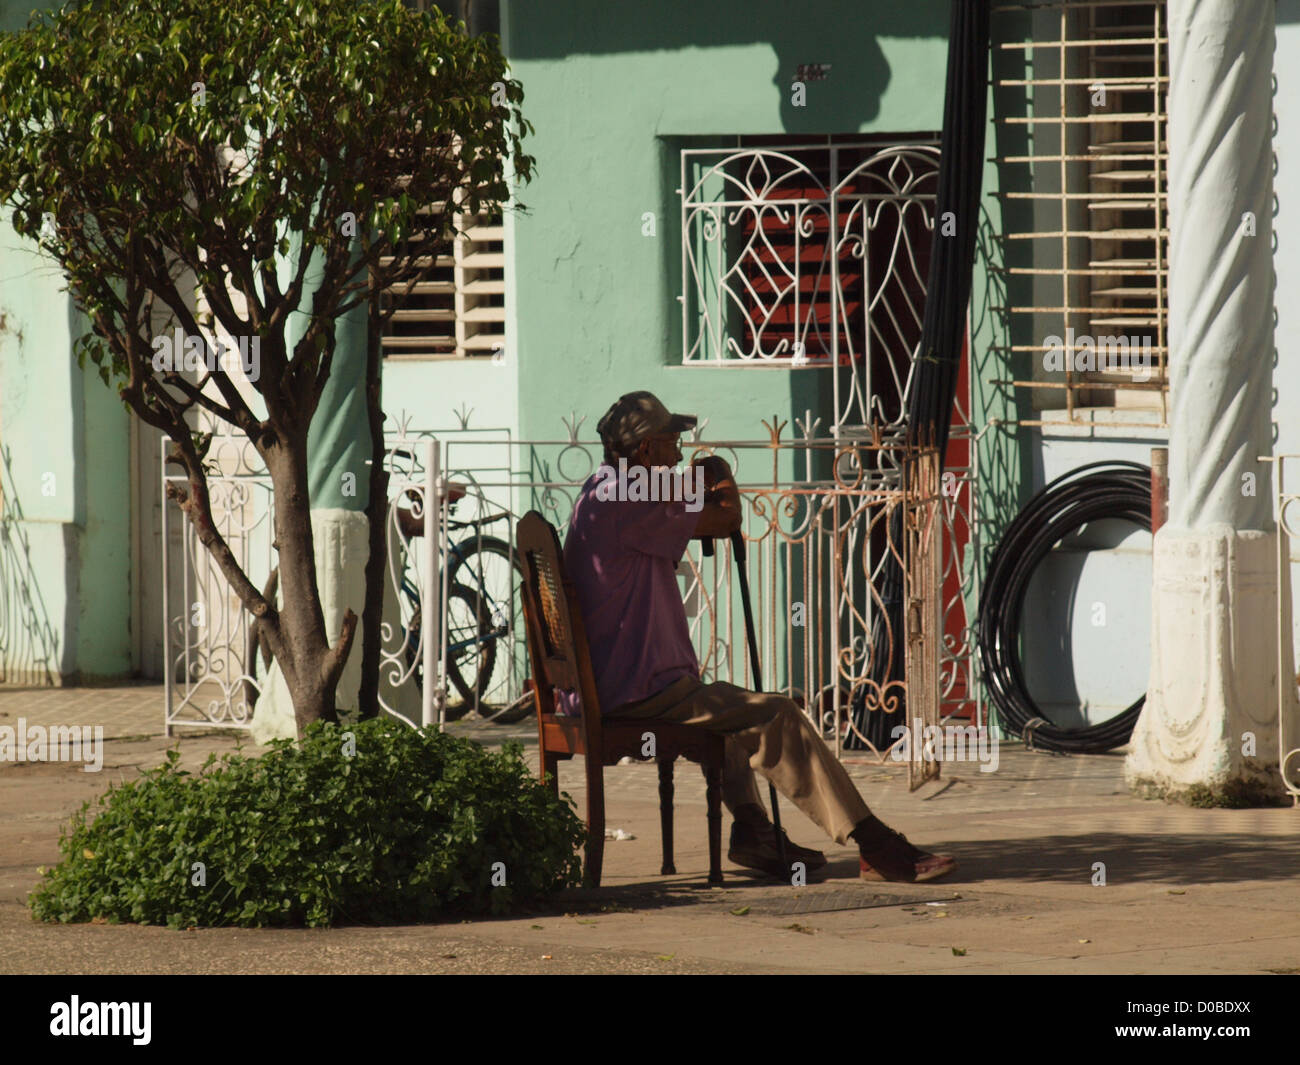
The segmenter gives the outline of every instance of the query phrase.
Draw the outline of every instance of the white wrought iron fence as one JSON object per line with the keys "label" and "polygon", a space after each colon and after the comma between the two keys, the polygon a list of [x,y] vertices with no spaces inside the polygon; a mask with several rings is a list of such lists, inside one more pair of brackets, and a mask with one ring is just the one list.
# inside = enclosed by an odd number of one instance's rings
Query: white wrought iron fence
{"label": "white wrought iron fence", "polygon": [[[970,625],[978,592],[973,565],[977,536],[972,467],[918,476],[923,456],[907,452],[900,431],[849,441],[818,436],[810,415],[785,439],[786,422],[765,423],[766,438],[712,442],[696,436],[682,445],[685,459],[718,453],[732,466],[745,504],[748,565],[765,687],[796,699],[843,756],[886,761],[890,745],[871,741],[868,715],[908,705],[907,724],[919,713],[928,725],[959,715],[985,726]],[[602,462],[600,443],[580,437],[584,418],[567,419],[565,436],[551,440],[517,440],[509,430],[470,428],[467,414],[453,431],[415,432],[404,419],[386,441],[391,533],[387,577],[400,608],[381,630],[381,671],[393,687],[419,687],[423,722],[445,721],[470,711],[502,721],[531,714],[526,643],[513,557],[514,523],[524,512],[537,508],[563,533],[581,487]],[[168,587],[168,727],[186,724],[248,728],[261,681],[249,646],[247,618],[187,528],[182,582]],[[679,567],[684,602],[705,679],[752,685],[730,545],[721,542],[711,559],[694,542]],[[254,583],[263,584],[272,566],[270,483],[249,447],[229,453],[225,455],[211,481],[216,519]],[[884,585],[892,563],[899,578],[900,611],[888,610]],[[891,518],[900,507],[909,515],[901,541],[891,530]],[[882,659],[907,663],[910,673],[891,676]]]}
{"label": "white wrought iron fence", "polygon": [[[184,516],[171,504],[164,507],[163,556],[165,730],[169,736],[177,726],[248,729],[267,682],[269,662],[258,646],[253,621]],[[435,676],[444,609],[427,606],[443,603],[436,549],[441,540],[433,533],[445,513],[445,499],[426,513],[425,498],[438,498],[434,486],[440,482],[437,440],[429,436],[419,441],[397,439],[386,449],[385,464],[390,471],[389,503],[401,503],[427,536],[417,542],[411,535],[391,536],[386,571],[396,597],[398,621],[387,618],[381,628],[380,669],[394,687],[410,684],[420,689],[421,722],[438,721],[435,697],[442,687],[441,677],[424,695],[421,682],[426,671]],[[214,433],[206,458],[213,523],[231,550],[235,561],[254,584],[275,600],[274,501],[271,479],[253,445],[242,435],[224,430]],[[162,474],[164,497],[168,484],[185,485],[186,475],[169,471],[164,447]],[[399,518],[398,506],[390,506],[388,520],[394,528]],[[382,700],[382,706],[401,717],[401,709]],[[425,631],[421,623],[427,616],[434,621]]]}
{"label": "white wrought iron fence", "polygon": [[[249,649],[251,619],[210,554],[200,543],[189,520],[167,498],[167,486],[185,487],[187,475],[170,471],[167,464],[168,440],[163,441],[161,473],[163,485],[162,575],[164,614],[165,733],[170,736],[176,726],[247,729],[261,687]],[[214,434],[206,459],[212,519],[239,565],[257,587],[265,586],[273,567],[274,499],[269,475],[252,445],[242,436]],[[179,561],[171,556],[179,549]]]}
{"label": "white wrought iron fence", "polygon": [[1277,578],[1278,596],[1277,606],[1278,728],[1279,768],[1283,785],[1292,798],[1294,806],[1300,806],[1300,735],[1292,735],[1287,723],[1291,706],[1297,695],[1300,676],[1293,675],[1286,664],[1296,662],[1294,616],[1292,593],[1297,559],[1292,556],[1291,542],[1300,532],[1300,491],[1287,483],[1287,463],[1300,461],[1300,455],[1282,454],[1262,459],[1274,462],[1274,492],[1278,530]]}

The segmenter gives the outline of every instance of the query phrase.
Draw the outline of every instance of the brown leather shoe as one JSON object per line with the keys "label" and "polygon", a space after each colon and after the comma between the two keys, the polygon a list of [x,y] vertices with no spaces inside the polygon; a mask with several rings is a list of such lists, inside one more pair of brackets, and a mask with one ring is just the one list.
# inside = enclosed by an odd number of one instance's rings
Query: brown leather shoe
{"label": "brown leather shoe", "polygon": [[[770,823],[760,826],[744,824],[738,821],[733,823],[728,854],[728,859],[736,865],[762,872],[781,880],[790,880],[793,871],[781,864],[776,839],[776,830]],[[826,866],[826,858],[822,852],[801,847],[791,842],[782,829],[782,834],[785,838],[786,859],[788,863],[804,862],[806,872],[812,872]]]}

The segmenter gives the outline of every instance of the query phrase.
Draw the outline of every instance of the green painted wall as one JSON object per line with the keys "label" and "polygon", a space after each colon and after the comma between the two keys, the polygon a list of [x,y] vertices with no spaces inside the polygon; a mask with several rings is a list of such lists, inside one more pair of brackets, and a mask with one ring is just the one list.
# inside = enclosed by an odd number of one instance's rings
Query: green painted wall
{"label": "green painted wall", "polygon": [[[868,5],[847,0],[819,4],[814,17],[786,3],[733,1],[705,4],[680,0],[641,6],[578,0],[560,5],[503,1],[502,28],[505,51],[525,91],[524,113],[538,132],[529,149],[538,157],[538,177],[522,196],[531,211],[514,222],[521,429],[525,437],[555,438],[570,409],[588,416],[583,435],[592,435],[599,416],[621,392],[648,387],[671,407],[709,417],[708,437],[757,439],[764,434],[759,419],[827,410],[831,377],[825,371],[682,367],[678,173],[673,138],[709,136],[722,148],[734,135],[936,131],[942,124],[942,83],[948,15],[947,0]],[[799,64],[831,63],[829,79],[807,84],[807,107],[791,106],[790,83]],[[655,212],[657,236],[642,236],[642,214]]]}
{"label": "green painted wall", "polygon": [[34,245],[20,239],[6,222],[0,229],[0,461],[3,465],[4,533],[0,545],[9,600],[5,660],[0,666],[6,678],[30,682],[103,679],[128,674],[131,668],[130,600],[129,430],[126,413],[114,391],[104,386],[93,366],[77,368],[71,345],[84,328],[53,266],[37,258]]}
{"label": "green painted wall", "polygon": [[[92,365],[82,372],[72,355],[72,343],[85,329],[53,264],[39,257],[35,245],[18,237],[7,220],[0,223],[0,483],[5,497],[0,563],[9,603],[4,623],[8,628],[0,677],[31,682],[109,679],[131,673],[130,601],[129,422],[115,391],[105,386]],[[30,0],[0,0],[0,31],[22,29],[34,5]]]}
{"label": "green painted wall", "polygon": [[[130,630],[131,594],[130,437],[129,414],[113,387],[106,387],[92,364],[85,371],[73,370],[83,378],[80,453],[85,457],[80,466],[79,500],[84,501],[79,518],[79,583],[75,606],[78,615],[76,669],[82,682],[130,675],[132,668],[132,644]],[[90,329],[85,317],[73,310],[67,345]]]}
{"label": "green painted wall", "polygon": [[[386,428],[396,432],[399,415],[408,414],[410,430],[441,429],[459,426],[457,412],[469,412],[469,426],[517,428],[519,424],[518,407],[519,360],[515,348],[515,320],[507,314],[505,360],[495,364],[489,358],[460,359],[386,359],[383,371],[383,408],[388,419]],[[511,269],[507,258],[506,279],[508,304],[510,300]],[[508,233],[512,225],[507,217],[506,226]],[[559,431],[558,422],[550,435]]]}
{"label": "green painted wall", "polygon": [[[364,510],[369,498],[370,450],[365,391],[367,351],[367,307],[362,303],[335,322],[335,348],[328,378],[312,421],[308,439],[308,488],[312,509]],[[321,259],[308,268],[300,309],[289,316],[287,340],[290,352],[308,330],[313,292],[320,282]],[[291,277],[301,251],[299,237],[292,237],[291,257],[278,265],[284,281]]]}

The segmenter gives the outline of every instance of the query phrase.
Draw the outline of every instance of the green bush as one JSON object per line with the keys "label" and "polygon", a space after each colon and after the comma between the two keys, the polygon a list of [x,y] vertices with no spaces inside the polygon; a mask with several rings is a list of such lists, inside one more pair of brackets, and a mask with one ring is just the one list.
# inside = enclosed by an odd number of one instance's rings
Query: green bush
{"label": "green bush", "polygon": [[72,922],[99,919],[180,926],[328,925],[338,921],[380,923],[426,920],[453,913],[502,913],[580,882],[579,848],[586,835],[567,795],[559,801],[529,773],[517,744],[497,754],[469,741],[380,718],[348,727],[314,724],[301,744],[280,740],[263,757],[211,756],[196,775],[177,768],[178,751],[170,750],[165,764],[98,797],[98,814],[90,820],[91,801],[81,808],[61,834],[62,862],[47,872],[30,899],[34,917],[41,920]]}

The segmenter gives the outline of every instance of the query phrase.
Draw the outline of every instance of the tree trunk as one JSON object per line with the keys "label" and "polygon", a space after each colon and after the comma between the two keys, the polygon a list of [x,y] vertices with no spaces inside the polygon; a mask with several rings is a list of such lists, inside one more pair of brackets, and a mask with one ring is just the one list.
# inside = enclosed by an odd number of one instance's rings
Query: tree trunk
{"label": "tree trunk", "polygon": [[279,617],[281,653],[278,661],[292,700],[299,736],[312,721],[338,721],[335,692],[352,641],[358,619],[350,609],[346,612],[337,642],[332,648],[327,637],[316,577],[304,440],[274,445],[266,453],[275,501],[275,546],[278,553],[282,604]]}

